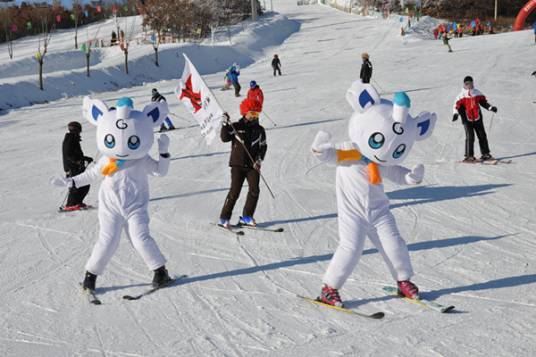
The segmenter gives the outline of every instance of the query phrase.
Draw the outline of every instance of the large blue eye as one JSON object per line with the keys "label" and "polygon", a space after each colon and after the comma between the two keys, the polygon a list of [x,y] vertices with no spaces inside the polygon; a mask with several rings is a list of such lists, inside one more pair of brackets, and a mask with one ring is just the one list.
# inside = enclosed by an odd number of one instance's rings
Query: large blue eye
{"label": "large blue eye", "polygon": [[406,149],[406,145],[404,144],[400,144],[395,150],[393,153],[393,158],[397,159],[401,157],[405,151]]}
{"label": "large blue eye", "polygon": [[382,147],[385,141],[385,137],[381,133],[377,132],[371,135],[368,142],[370,147],[374,149],[378,149]]}
{"label": "large blue eye", "polygon": [[134,136],[130,136],[128,140],[128,145],[129,149],[134,150],[136,150],[140,145],[140,140],[138,136],[132,135]]}
{"label": "large blue eye", "polygon": [[104,143],[106,147],[111,149],[112,148],[115,146],[115,139],[113,135],[109,134],[107,134],[104,139]]}

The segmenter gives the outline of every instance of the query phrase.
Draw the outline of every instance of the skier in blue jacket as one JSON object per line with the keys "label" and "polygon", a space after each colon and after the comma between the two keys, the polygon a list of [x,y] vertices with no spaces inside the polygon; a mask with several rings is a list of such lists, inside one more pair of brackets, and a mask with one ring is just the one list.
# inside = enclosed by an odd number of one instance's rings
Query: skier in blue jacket
{"label": "skier in blue jacket", "polygon": [[238,78],[240,74],[240,69],[239,67],[235,62],[230,68],[228,73],[227,74],[228,78],[230,79],[235,90],[235,96],[239,98],[240,94],[241,87],[239,83]]}

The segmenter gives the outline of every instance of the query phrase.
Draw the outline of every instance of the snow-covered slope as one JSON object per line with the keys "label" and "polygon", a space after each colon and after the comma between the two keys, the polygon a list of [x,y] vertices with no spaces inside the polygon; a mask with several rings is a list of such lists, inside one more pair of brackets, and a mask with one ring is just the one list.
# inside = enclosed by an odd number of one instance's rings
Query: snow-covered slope
{"label": "snow-covered slope", "polygon": [[[0,116],[0,356],[478,356],[533,356],[536,352],[534,333],[536,317],[536,194],[535,93],[533,36],[530,32],[452,39],[453,54],[437,41],[402,42],[397,23],[355,16],[320,6],[296,6],[294,1],[274,1],[274,9],[300,24],[300,30],[264,55],[252,43],[219,49],[227,56],[221,68],[235,60],[230,51],[259,53],[241,70],[244,87],[254,78],[265,91],[265,112],[279,124],[274,128],[265,116],[260,119],[268,130],[268,152],[262,171],[275,193],[274,201],[263,186],[256,219],[274,227],[284,226],[286,232],[278,234],[248,231],[238,239],[209,224],[217,219],[229,185],[228,144],[217,143],[207,148],[183,107],[171,93],[178,82],[170,80],[92,94],[111,103],[121,96],[132,96],[138,108],[149,102],[151,88],[156,87],[168,98],[176,125],[183,128],[170,133],[173,159],[168,177],[150,179],[152,201],[150,205],[152,233],[168,259],[170,273],[190,275],[183,283],[131,303],[120,298],[144,290],[152,276],[125,238],[98,284],[103,306],[89,306],[77,287],[98,232],[96,211],[56,214],[66,192],[48,186],[48,178],[62,173],[61,144],[67,121],[83,121],[82,146],[87,155],[96,156],[95,130],[81,119],[82,91],[73,91],[74,97],[13,110]],[[408,244],[416,273],[414,279],[426,297],[457,306],[455,313],[441,315],[384,295],[381,287],[393,283],[380,254],[367,243],[364,256],[341,292],[350,307],[366,312],[385,311],[386,317],[380,321],[370,321],[314,306],[297,299],[294,294],[317,295],[322,276],[338,242],[333,168],[319,164],[308,152],[315,133],[321,129],[332,133],[335,141],[346,140],[346,126],[351,110],[344,98],[345,89],[358,77],[362,51],[369,51],[374,67],[373,83],[389,99],[397,90],[405,90],[412,99],[412,114],[425,110],[436,111],[440,119],[432,138],[416,144],[405,165],[426,164],[425,182],[419,187],[386,186],[399,227]],[[514,160],[510,165],[487,166],[455,164],[463,156],[464,134],[460,122],[451,123],[453,101],[466,74],[474,76],[477,86],[500,111],[494,118],[485,111],[485,122],[493,155]],[[223,106],[237,119],[240,99],[220,90],[223,72],[204,76]],[[284,76],[273,78],[269,64],[273,53],[280,54]],[[92,186],[87,202],[96,205],[98,183]],[[235,209],[234,219],[242,212],[243,196]],[[220,70],[206,65],[205,73]],[[269,30],[276,36],[278,27]]]}

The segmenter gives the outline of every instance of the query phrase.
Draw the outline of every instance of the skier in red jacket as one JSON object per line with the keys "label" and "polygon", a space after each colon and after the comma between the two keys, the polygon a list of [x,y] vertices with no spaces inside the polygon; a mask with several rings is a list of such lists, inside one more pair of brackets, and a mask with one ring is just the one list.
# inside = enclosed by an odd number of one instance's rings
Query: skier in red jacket
{"label": "skier in red jacket", "polygon": [[252,80],[250,83],[250,89],[248,90],[247,97],[249,99],[255,100],[259,102],[261,106],[261,112],[264,99],[263,91],[257,83],[256,81]]}
{"label": "skier in red jacket", "polygon": [[465,150],[465,155],[464,162],[472,162],[476,161],[474,154],[474,147],[475,131],[478,138],[481,154],[481,160],[492,160],[493,158],[490,153],[488,142],[484,126],[482,113],[480,107],[482,107],[497,114],[497,108],[489,104],[486,98],[478,89],[474,88],[473,79],[470,75],[464,78],[464,85],[461,92],[457,97],[454,106],[453,121],[455,121],[461,116],[466,135]]}

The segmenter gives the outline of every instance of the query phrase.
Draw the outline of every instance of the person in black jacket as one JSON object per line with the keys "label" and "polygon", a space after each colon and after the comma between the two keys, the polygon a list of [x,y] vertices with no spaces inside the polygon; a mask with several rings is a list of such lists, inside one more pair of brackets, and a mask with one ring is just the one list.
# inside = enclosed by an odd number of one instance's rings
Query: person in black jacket
{"label": "person in black jacket", "polygon": [[370,83],[373,68],[371,62],[369,61],[369,57],[368,53],[363,53],[362,56],[363,63],[362,64],[360,73],[360,77],[363,83]]}
{"label": "person in black jacket", "polygon": [[281,68],[281,63],[279,58],[277,54],[275,54],[271,63],[273,70],[273,75],[276,76],[276,71],[281,77],[281,71],[280,66]]}
{"label": "person in black jacket", "polygon": [[[163,132],[168,130],[172,130],[176,129],[173,124],[169,118],[170,117],[166,117],[164,121],[161,125],[159,132]],[[159,102],[163,101],[166,102],[166,98],[162,95],[160,94],[156,88],[152,88],[152,96],[151,101],[154,102]],[[167,123],[167,127],[166,129],[166,125]]]}
{"label": "person in black jacket", "polygon": [[230,123],[228,114],[226,112],[220,135],[222,142],[232,142],[232,147],[229,164],[231,168],[231,186],[220,215],[218,225],[227,228],[231,227],[229,221],[231,217],[233,209],[241,191],[244,180],[247,180],[249,188],[245,205],[243,210],[243,214],[239,220],[239,224],[246,225],[255,226],[256,224],[253,218],[259,196],[259,186],[261,165],[267,150],[266,136],[264,128],[260,125],[258,119],[261,109],[261,105],[257,100],[248,98],[243,101],[240,106],[240,110],[242,117],[238,122]]}
{"label": "person in black jacket", "polygon": [[[90,157],[84,156],[80,144],[82,127],[79,122],[73,121],[68,124],[68,128],[69,132],[65,134],[62,146],[63,160],[63,164],[66,177],[73,177],[85,171],[86,165],[94,160]],[[78,188],[74,187],[70,188],[66,205],[61,210],[76,210],[85,208],[86,206],[83,202],[84,199],[89,192],[90,186],[89,185]]]}

